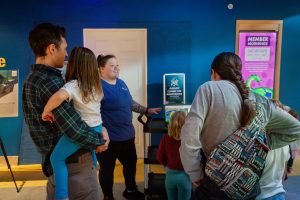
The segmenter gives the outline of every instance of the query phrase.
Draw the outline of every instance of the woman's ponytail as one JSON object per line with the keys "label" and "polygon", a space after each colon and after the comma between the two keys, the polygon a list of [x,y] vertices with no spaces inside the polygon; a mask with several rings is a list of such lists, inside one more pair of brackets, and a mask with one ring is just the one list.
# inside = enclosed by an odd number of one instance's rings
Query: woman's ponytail
{"label": "woman's ponytail", "polygon": [[249,91],[245,84],[243,80],[241,71],[242,65],[241,59],[236,54],[229,52],[223,52],[216,56],[211,66],[214,71],[218,73],[222,80],[226,80],[230,81],[235,84],[239,91],[243,101],[242,103],[242,107],[241,126],[243,127],[247,126],[254,117],[255,115],[255,110],[254,106],[248,98],[249,98]]}

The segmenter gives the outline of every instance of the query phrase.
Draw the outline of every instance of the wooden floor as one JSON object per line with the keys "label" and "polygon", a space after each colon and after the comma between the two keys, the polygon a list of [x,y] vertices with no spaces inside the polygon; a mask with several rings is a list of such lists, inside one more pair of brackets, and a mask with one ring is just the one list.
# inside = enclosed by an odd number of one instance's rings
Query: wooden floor
{"label": "wooden floor", "polygon": [[[2,165],[0,168],[0,199],[11,200],[27,200],[46,199],[46,186],[45,188],[47,182],[41,170],[41,165],[32,165],[12,166],[13,172],[17,180],[17,185],[20,189],[21,186],[21,191],[17,194],[14,182],[10,181],[12,180],[10,173],[6,166]],[[121,164],[117,161],[114,177],[114,195],[117,200],[126,200],[122,197],[122,193],[125,187]],[[144,165],[142,159],[139,159],[137,165],[137,170],[136,179],[139,190],[143,192],[144,188]],[[161,172],[165,170],[160,166],[154,166],[152,170],[156,172]],[[100,196],[102,200],[102,193],[101,193]]]}

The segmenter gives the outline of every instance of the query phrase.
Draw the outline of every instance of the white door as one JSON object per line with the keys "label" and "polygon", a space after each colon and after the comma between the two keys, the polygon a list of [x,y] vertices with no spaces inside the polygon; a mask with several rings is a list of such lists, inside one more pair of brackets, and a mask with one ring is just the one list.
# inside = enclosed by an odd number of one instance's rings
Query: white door
{"label": "white door", "polygon": [[[129,89],[134,100],[142,105],[147,105],[146,76],[147,51],[146,42],[147,33],[146,29],[83,29],[84,41],[84,46],[91,49],[95,53],[96,57],[100,54],[106,55],[107,54],[113,54],[117,57],[120,68],[120,78],[125,81]],[[137,121],[138,114],[134,112],[133,117],[133,122],[136,132],[136,136],[135,141],[137,150],[137,154],[139,158],[144,158],[144,151],[143,128],[141,124]]]}

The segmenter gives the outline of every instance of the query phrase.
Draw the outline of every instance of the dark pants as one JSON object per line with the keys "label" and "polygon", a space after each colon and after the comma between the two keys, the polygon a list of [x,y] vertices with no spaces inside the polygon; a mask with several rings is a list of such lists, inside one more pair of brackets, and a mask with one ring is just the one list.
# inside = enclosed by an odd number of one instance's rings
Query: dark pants
{"label": "dark pants", "polygon": [[[230,198],[224,193],[226,192],[221,191],[217,185],[205,175],[204,176],[203,183],[193,192],[191,200],[230,200]],[[247,197],[244,198],[244,200],[255,200],[255,198],[260,192],[259,183],[257,183],[256,186]]]}
{"label": "dark pants", "polygon": [[224,192],[219,189],[217,185],[206,176],[206,174],[205,173],[204,178],[202,183],[199,187],[195,188],[197,189],[193,192],[191,200],[230,200],[230,199]]}
{"label": "dark pants", "polygon": [[137,156],[135,147],[134,138],[126,141],[115,142],[117,141],[111,141],[107,150],[97,155],[98,161],[100,165],[99,178],[100,185],[102,189],[104,196],[113,196],[113,181],[114,171],[116,159],[118,159],[123,166],[123,173],[125,180],[126,189],[131,190],[136,190],[136,183],[135,179],[136,171]]}

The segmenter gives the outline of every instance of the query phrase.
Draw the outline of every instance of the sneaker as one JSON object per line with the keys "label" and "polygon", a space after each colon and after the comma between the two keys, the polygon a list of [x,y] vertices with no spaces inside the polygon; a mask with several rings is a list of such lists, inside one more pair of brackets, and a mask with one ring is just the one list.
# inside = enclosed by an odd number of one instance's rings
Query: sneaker
{"label": "sneaker", "polygon": [[145,198],[145,197],[144,193],[141,192],[136,189],[136,190],[131,191],[129,190],[125,190],[123,193],[123,197],[124,197],[129,200],[144,200]]}

